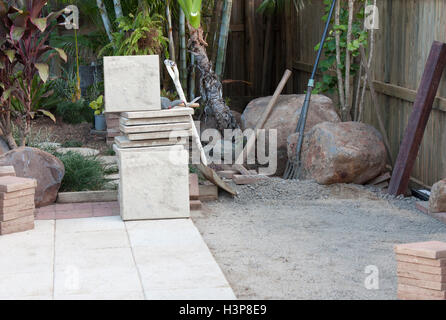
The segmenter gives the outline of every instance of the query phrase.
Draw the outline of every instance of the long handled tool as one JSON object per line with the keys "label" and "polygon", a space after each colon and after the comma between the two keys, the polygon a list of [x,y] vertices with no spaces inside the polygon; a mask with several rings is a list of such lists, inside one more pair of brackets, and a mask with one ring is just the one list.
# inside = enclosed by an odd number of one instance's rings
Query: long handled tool
{"label": "long handled tool", "polygon": [[331,19],[333,15],[334,9],[336,4],[336,0],[333,0],[324,31],[318,52],[315,64],[309,81],[306,95],[305,99],[298,122],[296,130],[299,134],[298,143],[296,149],[296,155],[295,160],[289,159],[287,165],[284,175],[284,179],[295,179],[299,178],[300,173],[301,161],[301,152],[304,139],[304,135],[308,112],[309,107],[311,99],[312,91],[314,87],[315,83],[315,77],[318,67],[324,45],[329,29]]}
{"label": "long handled tool", "polygon": [[[192,116],[190,116],[190,120],[192,127],[192,134],[193,140],[200,152],[200,164],[197,165],[197,167],[203,175],[207,179],[222,189],[226,191],[232,195],[236,195],[237,193],[233,188],[226,183],[218,176],[214,170],[208,167],[207,159],[201,142],[199,133],[197,129],[193,120]],[[172,78],[180,98],[184,103],[185,106],[190,106],[200,99],[198,98],[194,99],[192,102],[188,103],[181,85],[178,68],[175,62],[169,60],[165,60],[165,65],[169,73]]]}
{"label": "long handled tool", "polygon": [[243,164],[249,154],[251,153],[258,135],[259,130],[263,128],[271,113],[276,103],[286,84],[292,73],[290,70],[286,70],[273,96],[267,106],[262,116],[256,125],[254,129],[254,133],[250,136],[244,149],[237,159],[236,165]]}
{"label": "long handled tool", "polygon": [[[164,62],[167,69],[174,83],[180,99],[184,102],[185,106],[189,106],[182,87],[181,85],[178,68],[175,62],[170,60],[165,60]],[[200,152],[200,158],[202,163],[206,166],[208,165],[206,156],[200,140],[199,134],[196,127],[194,122],[192,116],[190,116],[190,120],[192,127],[192,134],[193,140]],[[195,98],[191,103],[192,104],[199,100],[199,98]]]}

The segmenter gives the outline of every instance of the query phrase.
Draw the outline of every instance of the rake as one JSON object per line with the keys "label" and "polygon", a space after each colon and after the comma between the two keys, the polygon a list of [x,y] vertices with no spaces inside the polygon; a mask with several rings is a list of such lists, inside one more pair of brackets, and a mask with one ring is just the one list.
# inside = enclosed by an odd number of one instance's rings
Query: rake
{"label": "rake", "polygon": [[302,107],[301,112],[295,132],[299,133],[298,142],[296,149],[296,155],[295,159],[289,159],[286,168],[283,179],[298,179],[300,175],[301,161],[301,152],[304,139],[304,135],[308,112],[309,107],[311,99],[312,92],[315,84],[315,77],[318,67],[324,45],[329,29],[331,19],[333,15],[334,9],[336,4],[336,0],[333,0],[327,20],[317,56],[309,82],[304,103]]}

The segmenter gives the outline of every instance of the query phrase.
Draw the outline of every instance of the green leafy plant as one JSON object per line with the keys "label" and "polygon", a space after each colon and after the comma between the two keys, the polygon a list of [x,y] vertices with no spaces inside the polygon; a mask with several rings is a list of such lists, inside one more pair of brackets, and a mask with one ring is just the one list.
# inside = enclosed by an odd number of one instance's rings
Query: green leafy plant
{"label": "green leafy plant", "polygon": [[87,101],[83,99],[74,102],[70,101],[66,101],[61,103],[57,106],[56,113],[57,115],[61,116],[63,121],[70,124],[78,124],[83,122],[87,122],[92,123],[94,118],[94,114],[89,106]]}
{"label": "green leafy plant", "polygon": [[100,51],[100,55],[139,55],[160,54],[165,51],[168,41],[163,35],[162,24],[163,18],[159,14],[151,15],[144,12],[140,12],[135,17],[132,13],[128,16],[117,19],[119,32],[112,33],[113,39],[111,43],[107,45]]}
{"label": "green leafy plant", "polygon": [[66,141],[63,143],[61,145],[62,148],[79,148],[83,146],[83,143],[79,141],[75,140],[68,140],[70,141]]}
{"label": "green leafy plant", "polygon": [[84,156],[76,152],[68,152],[64,154],[55,153],[54,155],[63,162],[65,169],[65,175],[62,181],[61,187],[61,191],[66,192],[91,191],[104,190],[107,182],[105,178],[105,168],[101,161],[96,157],[88,156]]}
{"label": "green leafy plant", "polygon": [[226,129],[233,129],[238,127],[235,119],[230,109],[224,102],[222,88],[222,84],[219,78],[214,72],[212,64],[209,59],[206,49],[208,45],[205,40],[204,31],[201,24],[201,0],[178,0],[178,3],[184,12],[188,25],[190,38],[188,44],[188,49],[194,56],[196,61],[196,65],[201,77],[200,82],[200,91],[202,94],[202,103],[204,107],[205,117],[214,119],[216,123],[216,129],[222,132]]}
{"label": "green leafy plant", "polygon": [[201,14],[202,0],[178,0],[178,2],[185,14],[187,20],[193,28],[198,29],[201,25]]}
{"label": "green leafy plant", "polygon": [[[355,77],[360,67],[360,63],[357,58],[360,54],[359,48],[362,46],[367,47],[368,41],[368,32],[363,28],[364,14],[363,0],[357,1],[360,8],[352,8],[347,5],[347,1],[339,0],[337,3],[339,7],[339,24],[334,21],[333,28],[324,45],[324,51],[325,59],[320,62],[319,69],[323,75],[321,81],[318,82],[313,92],[317,94],[326,92],[331,94],[336,93],[340,96],[341,112],[343,116],[343,120],[348,120],[350,109],[349,97],[353,97],[350,91],[352,87],[349,80]],[[324,0],[326,13],[321,20],[326,22],[332,1],[330,0]],[[319,50],[320,43],[315,46],[315,51]],[[349,66],[349,77],[347,77],[347,66]],[[354,15],[352,11],[357,12]],[[339,37],[337,41],[336,36]]]}
{"label": "green leafy plant", "polygon": [[40,76],[39,85],[47,82],[49,75],[49,66],[46,62],[55,55],[59,55],[66,63],[67,57],[64,51],[59,48],[53,48],[47,44],[48,39],[53,30],[57,27],[57,19],[64,11],[53,12],[44,17],[43,12],[43,8],[47,5],[48,0],[20,1],[9,1],[1,0],[0,9],[0,38],[2,42],[3,49],[1,49],[13,64],[16,60],[18,65],[21,65],[21,73],[14,80],[6,90],[20,102],[23,108],[17,116],[17,124],[21,130],[21,145],[25,145],[27,136],[30,132],[32,118],[34,117],[32,83],[36,74]]}
{"label": "green leafy plant", "polygon": [[[31,85],[31,109],[30,114],[33,119],[37,113],[41,113],[56,122],[56,118],[51,111],[55,109],[59,103],[63,101],[59,96],[54,94],[54,88],[55,84],[52,80],[42,84],[40,82],[40,77],[36,74],[33,78]],[[22,114],[26,112],[22,101],[13,96],[12,99],[12,110]],[[26,84],[21,76],[21,72],[19,72],[17,76],[17,80],[21,88],[25,88]]]}
{"label": "green leafy plant", "polygon": [[90,103],[89,106],[94,112],[95,115],[99,115],[103,114],[104,110],[104,99],[103,95],[101,95],[95,100]]}

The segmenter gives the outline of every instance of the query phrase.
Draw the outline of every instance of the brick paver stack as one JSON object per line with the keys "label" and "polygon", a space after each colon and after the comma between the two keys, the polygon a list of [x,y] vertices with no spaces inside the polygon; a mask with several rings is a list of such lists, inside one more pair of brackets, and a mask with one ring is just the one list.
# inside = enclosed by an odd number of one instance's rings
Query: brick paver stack
{"label": "brick paver stack", "polygon": [[34,203],[35,190],[37,183],[35,179],[22,178],[14,176],[2,176],[0,179],[0,235],[26,231],[34,228],[34,221],[35,201]]}
{"label": "brick paver stack", "polygon": [[446,243],[437,241],[424,242],[396,245],[395,250],[397,262],[398,288],[398,298],[402,300],[446,300]]}

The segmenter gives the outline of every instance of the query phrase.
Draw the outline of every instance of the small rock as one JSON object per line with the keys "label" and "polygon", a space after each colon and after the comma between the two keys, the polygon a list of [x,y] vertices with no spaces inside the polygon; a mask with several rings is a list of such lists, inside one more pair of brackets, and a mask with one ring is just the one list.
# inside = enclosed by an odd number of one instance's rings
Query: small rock
{"label": "small rock", "polygon": [[118,180],[120,179],[120,175],[118,174],[110,174],[112,175],[107,175],[106,174],[105,179],[110,180]]}
{"label": "small rock", "polygon": [[104,163],[106,165],[113,165],[117,164],[117,157],[115,156],[101,156],[97,158]]}
{"label": "small rock", "polygon": [[58,148],[56,151],[56,152],[61,154],[65,154],[69,152],[75,152],[80,154],[84,156],[96,156],[100,154],[99,150],[88,148]]}
{"label": "small rock", "polygon": [[58,159],[52,155],[39,149],[27,147],[22,147],[10,151],[0,157],[0,166],[13,166],[18,177],[32,178],[37,180],[37,186],[35,196],[35,203],[36,207],[40,207],[52,204],[56,201],[57,195],[63,178],[65,173],[65,169],[63,163]]}
{"label": "small rock", "polygon": [[429,200],[429,212],[434,213],[442,212],[446,212],[446,179],[444,179],[434,184],[431,190],[431,194]]}
{"label": "small rock", "polygon": [[43,142],[38,144],[38,148],[43,149],[57,149],[61,147],[61,145],[60,143],[52,142]]}
{"label": "small rock", "polygon": [[161,106],[163,110],[168,109],[170,108],[171,104],[171,103],[170,99],[169,99],[165,97],[161,97]]}

